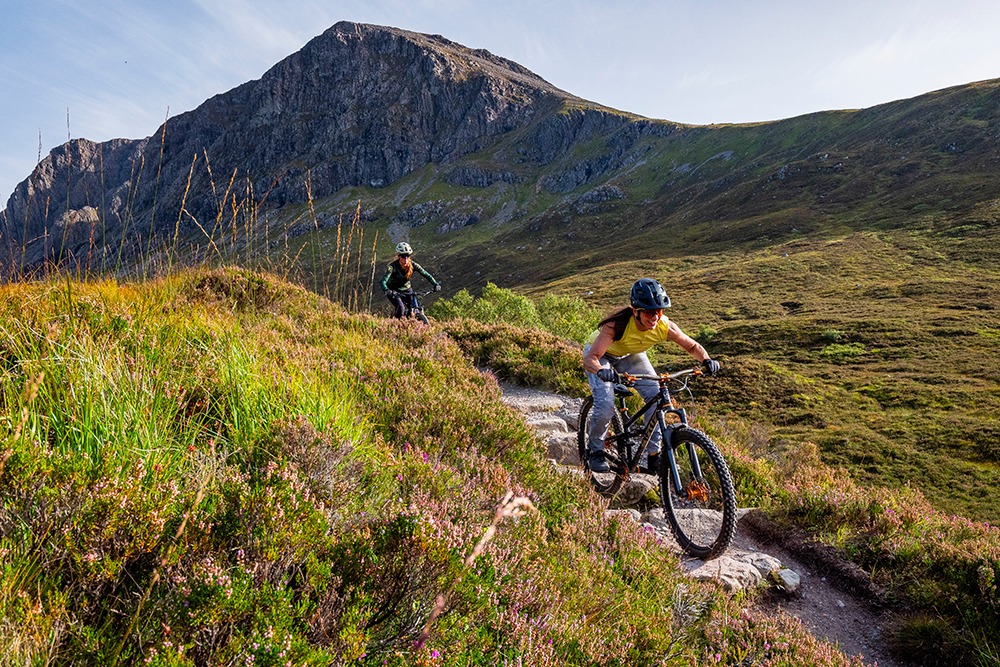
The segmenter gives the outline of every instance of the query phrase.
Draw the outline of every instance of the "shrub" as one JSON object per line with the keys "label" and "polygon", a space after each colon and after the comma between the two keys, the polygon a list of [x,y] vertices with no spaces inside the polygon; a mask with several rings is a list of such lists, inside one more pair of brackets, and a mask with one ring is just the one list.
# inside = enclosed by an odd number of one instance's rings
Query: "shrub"
{"label": "shrub", "polygon": [[599,310],[589,306],[581,298],[547,294],[539,300],[536,306],[542,328],[551,333],[577,342],[582,344],[595,329],[600,320],[601,314]]}
{"label": "shrub", "polygon": [[488,367],[505,380],[525,385],[542,387],[576,396],[584,396],[588,391],[582,364],[582,349],[560,337],[537,329],[524,329],[503,324],[491,325],[468,319],[462,319],[445,323],[444,328],[476,365]]}
{"label": "shrub", "polygon": [[834,361],[840,361],[845,359],[854,358],[869,353],[864,344],[857,342],[844,344],[834,343],[826,346],[819,353],[821,357]]}
{"label": "shrub", "polygon": [[600,312],[595,308],[588,306],[581,298],[548,294],[543,296],[537,303],[508,289],[501,288],[492,283],[488,283],[477,300],[465,288],[450,299],[440,299],[428,308],[428,315],[443,321],[467,318],[486,324],[502,324],[511,326],[540,328],[552,334],[582,343],[595,328],[600,318]]}
{"label": "shrub", "polygon": [[428,314],[438,319],[454,319],[458,317],[465,317],[489,324],[500,323],[525,327],[536,327],[540,325],[538,313],[533,302],[526,297],[520,296],[510,290],[499,287],[492,283],[488,283],[482,290],[480,298],[476,300],[464,289],[451,299],[441,299],[428,308]]}
{"label": "shrub", "polygon": [[697,331],[693,336],[693,338],[704,346],[706,346],[714,339],[718,332],[710,326],[704,324],[700,324]]}

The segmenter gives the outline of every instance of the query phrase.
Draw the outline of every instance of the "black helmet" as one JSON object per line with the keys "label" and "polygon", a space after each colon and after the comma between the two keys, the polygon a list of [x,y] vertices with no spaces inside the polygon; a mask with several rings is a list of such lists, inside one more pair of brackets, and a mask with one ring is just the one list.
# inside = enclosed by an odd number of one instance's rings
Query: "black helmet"
{"label": "black helmet", "polygon": [[662,287],[656,280],[649,278],[642,278],[635,282],[632,287],[630,293],[630,300],[632,307],[642,310],[668,309],[671,305],[670,299]]}

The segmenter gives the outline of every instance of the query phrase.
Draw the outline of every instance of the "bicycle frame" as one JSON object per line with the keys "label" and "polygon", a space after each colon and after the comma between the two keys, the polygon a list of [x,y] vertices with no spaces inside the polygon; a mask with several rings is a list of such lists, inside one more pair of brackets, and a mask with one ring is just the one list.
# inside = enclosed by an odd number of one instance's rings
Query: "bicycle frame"
{"label": "bicycle frame", "polygon": [[419,293],[412,289],[408,291],[399,291],[405,310],[404,317],[411,317],[414,312],[423,312],[423,307],[420,301],[421,298],[433,292],[434,289]]}
{"label": "bicycle frame", "polygon": [[[638,463],[656,428],[660,429],[662,437],[662,448],[666,454],[670,473],[677,489],[682,488],[673,448],[670,444],[672,433],[677,429],[686,426],[688,422],[686,410],[673,404],[668,385],[670,381],[700,373],[695,370],[685,370],[674,374],[657,376],[624,374],[621,386],[629,389],[624,391],[615,390],[619,412],[623,417],[623,433],[614,437],[615,442],[621,440],[627,443],[629,439],[639,436],[639,445],[626,463],[626,472],[638,470]],[[626,399],[632,393],[631,389],[637,380],[656,380],[659,384],[659,393],[652,397],[635,413],[627,417]],[[700,477],[702,473],[696,452],[689,445],[689,453],[694,474]],[[655,419],[648,419],[642,429],[632,429],[651,410],[656,410]],[[678,421],[667,425],[666,414],[677,415]]]}

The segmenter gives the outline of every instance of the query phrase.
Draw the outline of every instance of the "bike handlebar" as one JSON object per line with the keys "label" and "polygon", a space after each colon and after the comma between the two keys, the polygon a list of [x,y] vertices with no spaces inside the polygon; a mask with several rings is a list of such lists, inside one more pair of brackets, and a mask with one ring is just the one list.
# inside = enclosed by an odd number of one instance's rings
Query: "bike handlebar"
{"label": "bike handlebar", "polygon": [[432,288],[423,292],[418,292],[412,289],[408,290],[388,290],[395,292],[401,296],[407,296],[414,295],[418,297],[426,296],[434,292],[434,288]]}
{"label": "bike handlebar", "polygon": [[633,386],[637,380],[653,380],[662,383],[705,375],[701,367],[696,366],[694,367],[680,370],[673,373],[665,373],[657,375],[645,374],[616,373],[618,383],[628,386]]}

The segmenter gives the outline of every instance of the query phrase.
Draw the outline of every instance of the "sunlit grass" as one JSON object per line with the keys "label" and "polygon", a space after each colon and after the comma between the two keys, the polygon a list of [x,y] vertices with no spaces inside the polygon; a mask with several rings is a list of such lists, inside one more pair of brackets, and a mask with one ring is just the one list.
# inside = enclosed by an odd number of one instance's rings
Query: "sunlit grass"
{"label": "sunlit grass", "polygon": [[[495,379],[476,370],[455,343],[437,328],[358,315],[283,281],[237,269],[179,273],[166,280],[137,283],[52,281],[5,287],[3,305],[3,455],[0,467],[0,548],[5,556],[0,588],[1,653],[6,662],[101,664],[327,664],[358,659],[379,664],[495,664],[497,655],[544,664],[648,662],[670,654],[679,664],[702,652],[693,629],[706,619],[702,610],[676,623],[675,600],[695,600],[706,611],[722,593],[710,584],[685,583],[674,558],[634,524],[607,520],[600,500],[575,478],[557,475],[542,458],[539,444],[518,417],[500,402]],[[508,491],[530,500],[539,511],[505,522],[477,559],[463,566]],[[450,600],[419,647],[414,646],[440,594]]]}

